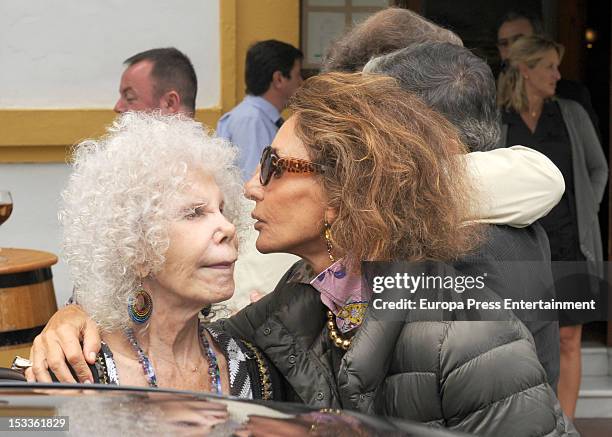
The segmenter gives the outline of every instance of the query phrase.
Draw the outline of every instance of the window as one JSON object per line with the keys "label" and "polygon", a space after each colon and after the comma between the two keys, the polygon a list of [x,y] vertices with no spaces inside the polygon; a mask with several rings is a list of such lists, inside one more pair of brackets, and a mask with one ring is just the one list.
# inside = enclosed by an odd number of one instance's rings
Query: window
{"label": "window", "polygon": [[303,69],[308,70],[319,70],[322,60],[330,43],[343,34],[345,30],[362,21],[374,13],[396,3],[392,0],[302,0],[301,21],[301,47],[304,54]]}

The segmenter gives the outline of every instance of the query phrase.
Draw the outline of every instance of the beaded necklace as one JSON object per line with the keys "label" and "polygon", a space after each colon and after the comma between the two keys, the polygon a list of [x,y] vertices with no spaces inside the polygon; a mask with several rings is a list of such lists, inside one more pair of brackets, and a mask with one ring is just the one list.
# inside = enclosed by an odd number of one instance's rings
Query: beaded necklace
{"label": "beaded necklace", "polygon": [[347,339],[341,336],[339,332],[336,329],[333,319],[334,315],[333,315],[332,311],[328,310],[327,313],[328,320],[327,323],[328,331],[328,335],[333,344],[337,347],[342,349],[346,351],[350,348],[352,342],[352,338]]}
{"label": "beaded necklace", "polygon": [[[199,334],[202,347],[206,352],[207,358],[209,364],[208,369],[208,374],[210,381],[210,392],[218,394],[222,394],[221,380],[219,368],[215,352],[210,345],[206,336],[204,324],[200,320],[199,325]],[[138,357],[139,362],[143,368],[143,372],[147,380],[150,387],[158,387],[155,372],[149,359],[138,343],[131,328],[126,328],[125,334]]]}

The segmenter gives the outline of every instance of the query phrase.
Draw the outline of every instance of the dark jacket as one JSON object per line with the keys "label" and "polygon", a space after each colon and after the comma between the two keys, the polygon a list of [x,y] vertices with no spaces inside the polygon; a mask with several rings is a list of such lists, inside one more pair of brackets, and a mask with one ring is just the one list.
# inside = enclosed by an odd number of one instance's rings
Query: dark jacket
{"label": "dark jacket", "polygon": [[599,128],[599,122],[598,117],[592,105],[590,93],[586,87],[581,82],[565,79],[561,79],[557,82],[556,91],[556,95],[560,98],[571,100],[580,104],[587,113],[596,132],[600,140],[601,138],[601,134]]}
{"label": "dark jacket", "polygon": [[[545,229],[538,223],[524,228],[518,228],[502,225],[491,225],[486,227],[486,240],[479,249],[454,264],[454,266],[459,272],[475,276],[486,273],[486,286],[501,298],[508,298],[533,300],[554,298],[554,287],[551,267],[549,242]],[[546,372],[549,384],[556,390],[559,376],[560,343],[558,322],[550,319],[540,320],[531,311],[524,314],[516,314],[530,331],[534,339],[539,360]]]}
{"label": "dark jacket", "polygon": [[348,350],[334,366],[334,359],[340,351],[329,343],[326,325],[326,312],[318,292],[309,284],[288,281],[294,270],[300,267],[302,262],[297,262],[281,280],[274,291],[229,319],[218,322],[222,328],[257,345],[276,366],[293,389],[288,400],[301,401],[312,406],[351,409],[366,413],[398,417],[475,434],[497,436],[553,436],[566,435],[574,429],[565,419],[553,391],[546,381],[546,375],[538,360],[531,335],[522,323],[510,314],[505,313],[506,322],[433,322],[413,321],[414,312],[407,312],[405,320],[391,321],[381,320],[371,305]]}

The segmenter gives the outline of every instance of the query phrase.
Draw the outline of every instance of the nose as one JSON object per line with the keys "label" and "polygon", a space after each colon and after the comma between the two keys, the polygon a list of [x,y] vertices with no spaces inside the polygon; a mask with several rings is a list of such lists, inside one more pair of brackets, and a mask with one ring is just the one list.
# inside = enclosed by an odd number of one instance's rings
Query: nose
{"label": "nose", "polygon": [[114,111],[115,112],[120,114],[126,112],[126,107],[124,103],[122,98],[119,98],[116,103],[113,109]]}
{"label": "nose", "polygon": [[555,80],[558,81],[561,79],[561,75],[559,70],[557,69],[555,69]]}
{"label": "nose", "polygon": [[263,187],[260,182],[260,167],[259,164],[254,174],[249,181],[246,182],[244,186],[244,193],[246,198],[250,200],[259,201],[263,199]]}
{"label": "nose", "polygon": [[236,229],[235,225],[231,222],[221,213],[219,213],[220,221],[217,230],[213,236],[215,243],[219,244],[223,243],[232,242],[236,234]]}

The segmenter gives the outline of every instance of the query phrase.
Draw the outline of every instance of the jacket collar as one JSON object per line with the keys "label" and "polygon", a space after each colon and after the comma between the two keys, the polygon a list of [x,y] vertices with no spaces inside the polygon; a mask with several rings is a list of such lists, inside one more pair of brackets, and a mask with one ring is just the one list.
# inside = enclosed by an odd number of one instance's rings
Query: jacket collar
{"label": "jacket collar", "polygon": [[[382,314],[369,306],[362,324],[353,338],[351,347],[343,356],[338,374],[336,376],[339,396],[343,408],[354,408],[364,412],[372,411],[376,390],[382,387],[383,378],[387,375],[394,349],[405,321],[392,321],[381,319]],[[286,306],[281,303],[274,315],[282,322],[289,334],[304,347],[309,349],[306,360],[315,360],[331,374],[332,369],[312,348],[324,333],[325,310],[318,293],[306,280],[312,280],[314,275],[305,262],[299,261],[288,275],[286,281],[279,284],[283,291],[283,296],[292,296],[290,305]],[[305,387],[301,390],[295,385],[289,376],[289,381],[305,402],[311,395],[309,387]],[[334,348],[325,335],[324,339],[330,348]],[[380,358],[372,360],[372,356]]]}

